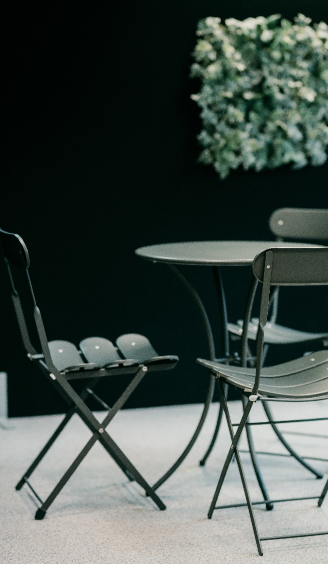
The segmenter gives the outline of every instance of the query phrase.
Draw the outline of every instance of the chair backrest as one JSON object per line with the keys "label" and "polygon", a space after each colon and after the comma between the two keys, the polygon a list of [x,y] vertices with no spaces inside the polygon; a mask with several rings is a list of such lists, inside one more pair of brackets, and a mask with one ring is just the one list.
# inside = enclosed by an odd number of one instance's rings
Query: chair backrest
{"label": "chair backrest", "polygon": [[29,253],[25,244],[23,240],[19,235],[3,231],[4,230],[0,229],[0,237],[3,249],[4,254],[4,258],[10,263],[16,266],[22,267],[28,269],[30,265]]}
{"label": "chair backrest", "polygon": [[33,289],[29,273],[30,262],[28,250],[23,240],[19,235],[7,232],[0,229],[0,238],[3,249],[4,259],[7,265],[12,291],[12,298],[19,327],[25,348],[29,355],[34,355],[36,351],[31,342],[20,298],[15,286],[13,274],[11,267],[13,265],[17,267],[24,268],[27,276],[28,287],[34,306],[33,314],[43,354],[45,358],[49,370],[54,371],[55,369],[52,360],[40,311],[37,306]]}
{"label": "chair backrest", "polygon": [[288,238],[295,239],[328,240],[328,209],[285,208],[281,208],[273,212],[269,220],[269,225],[272,232],[280,239]]}
{"label": "chair backrest", "polygon": [[266,276],[269,281],[270,285],[283,286],[328,285],[328,247],[306,247],[281,248],[277,247],[266,250],[257,255],[253,262],[253,271],[256,278],[262,283],[264,283]]}
{"label": "chair backrest", "polygon": [[271,286],[305,286],[328,285],[328,247],[297,247],[287,248],[277,247],[267,249],[256,256],[253,262],[253,272],[258,281],[262,283],[262,289],[258,331],[256,349],[256,376],[253,391],[256,395],[259,387],[263,356],[264,334],[264,329],[267,322],[270,299],[270,292]]}

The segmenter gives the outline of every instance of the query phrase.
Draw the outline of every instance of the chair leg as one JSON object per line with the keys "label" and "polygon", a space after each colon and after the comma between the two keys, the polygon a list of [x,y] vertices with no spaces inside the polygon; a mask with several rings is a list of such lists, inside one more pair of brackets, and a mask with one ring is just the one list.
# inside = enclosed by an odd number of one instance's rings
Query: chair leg
{"label": "chair leg", "polygon": [[100,434],[97,431],[89,440],[85,446],[73,462],[45,501],[36,512],[35,519],[39,520],[43,519],[47,511],[60,492],[78,467],[96,442],[101,438],[105,441],[110,448],[109,453],[114,457],[112,453],[115,452],[115,457],[119,459],[129,471],[137,482],[144,488],[146,492],[153,500],[161,510],[167,509],[165,505],[123,453],[106,432]]}
{"label": "chair leg", "polygon": [[221,400],[219,404],[219,409],[218,416],[214,433],[208,448],[203,457],[200,461],[198,465],[203,466],[206,464],[207,459],[211,453],[213,449],[217,439],[221,424],[222,420],[223,412],[223,408]]}
{"label": "chair leg", "polygon": [[328,480],[327,480],[325,485],[319,498],[318,502],[318,506],[321,507],[322,504],[328,491]]}
{"label": "chair leg", "polygon": [[[229,466],[235,452],[236,446],[240,438],[241,434],[243,430],[248,417],[250,411],[252,407],[252,402],[249,402],[245,410],[240,423],[237,430],[236,434],[232,437],[232,443],[230,448],[221,473],[219,480],[208,514],[209,520],[212,516],[215,506],[218,497],[223,483]],[[229,416],[229,412],[227,412],[227,403],[225,397],[222,397],[223,406],[225,413],[226,417]]]}
{"label": "chair leg", "polygon": [[[246,424],[246,434],[249,447],[249,450],[254,471],[260,488],[263,496],[263,500],[267,501],[266,506],[266,510],[272,510],[274,506],[270,500],[261,472],[257,457],[252,434],[251,428]],[[242,394],[242,400],[243,408],[246,409],[246,398]]]}
{"label": "chair leg", "polygon": [[247,504],[252,525],[254,535],[258,549],[259,555],[263,556],[263,549],[262,551],[261,541],[258,530],[256,521],[248,488],[246,479],[242,465],[238,448],[236,448],[235,454],[238,467],[242,483]]}
{"label": "chair leg", "polygon": [[134,477],[127,468],[122,462],[115,454],[111,448],[108,445],[106,441],[105,442],[101,436],[99,440],[99,441],[102,445],[106,451],[112,458],[116,464],[117,464],[124,474],[128,479],[131,482],[135,481]]}
{"label": "chair leg", "polygon": [[164,504],[151,487],[145,480],[111,438],[105,430],[105,428],[111,421],[119,410],[124,404],[135,388],[144,376],[147,371],[147,367],[141,367],[124,392],[107,414],[103,422],[99,424],[97,420],[93,421],[94,417],[91,411],[88,417],[88,410],[81,411],[77,407],[78,413],[82,419],[93,432],[92,436],[57,484],[46,500],[36,512],[35,517],[38,520],[43,519],[48,509],[95,443],[100,440],[114,460],[125,472],[128,471],[131,476],[141,485],[161,510],[167,509]]}
{"label": "chair leg", "polygon": [[44,518],[46,512],[70,478],[80,464],[88,453],[99,437],[95,434],[94,434],[68,469],[63,476],[46,500],[36,512],[35,517],[36,520],[40,520]]}
{"label": "chair leg", "polygon": [[259,555],[263,555],[263,552],[256,522],[248,489],[246,480],[237,446],[239,440],[246,423],[249,414],[254,403],[249,400],[249,401],[244,411],[244,413],[235,435],[233,429],[228,408],[227,401],[223,393],[222,381],[218,381],[221,389],[223,408],[225,413],[232,443],[222,470],[219,480],[208,514],[208,518],[211,518],[216,505],[217,500],[221,490],[225,477],[233,456],[235,454],[236,459],[246,499],[251,521]]}
{"label": "chair leg", "polygon": [[19,491],[25,483],[25,480],[30,477],[33,472],[38,465],[44,457],[52,445],[70,420],[72,416],[76,413],[76,408],[74,405],[67,413],[62,421],[48,441],[36,458],[27,470],[21,479],[14,488]]}
{"label": "chair leg", "polygon": [[[132,380],[123,393],[111,409],[109,407],[109,412],[101,424],[99,425],[98,420],[94,417],[92,412],[87,408],[85,410],[86,406],[83,402],[82,409],[77,405],[76,406],[79,415],[86,425],[88,426],[92,433],[99,430],[100,425],[104,428],[107,427],[110,422],[119,410],[124,404],[145,375],[147,371],[146,367],[142,366]],[[116,455],[112,447],[104,440],[104,436],[102,434],[99,439],[103,446],[130,481],[134,481],[134,477],[123,462],[120,457]],[[88,388],[94,388],[95,386],[88,385],[79,399],[84,399],[88,393]],[[98,382],[99,378],[95,381]]]}
{"label": "chair leg", "polygon": [[[161,510],[167,509],[165,505],[157,495],[154,490],[145,480],[111,438],[105,430],[100,436],[100,440],[101,442],[109,452],[114,459],[116,458],[121,462],[136,481],[144,488],[147,495],[151,497]],[[122,407],[143,377],[147,371],[147,367],[142,367],[121,396],[114,405],[106,416],[102,423],[103,430],[105,429],[119,410]]]}
{"label": "chair leg", "polygon": [[[26,479],[28,479],[46,454],[62,431],[66,426],[72,417],[77,411],[76,405],[73,405],[68,411],[56,430],[30,466],[16,486],[15,489],[19,491],[26,482]],[[88,387],[93,389],[99,381],[99,377],[85,386],[82,391],[80,396],[82,400],[86,398],[89,394]]]}
{"label": "chair leg", "polygon": [[119,448],[107,433],[104,433],[101,438],[101,441],[107,441],[108,445],[115,454],[122,462],[126,467],[133,477],[136,482],[145,490],[147,496],[151,497],[160,510],[165,510],[166,506],[165,505],[155,492],[155,491],[146,481],[133,465],[130,461]]}

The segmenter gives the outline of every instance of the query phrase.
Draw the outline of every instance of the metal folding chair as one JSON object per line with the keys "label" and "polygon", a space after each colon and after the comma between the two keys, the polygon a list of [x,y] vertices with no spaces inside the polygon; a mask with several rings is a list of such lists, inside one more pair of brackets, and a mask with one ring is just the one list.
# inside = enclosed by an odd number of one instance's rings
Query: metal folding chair
{"label": "metal folding chair", "polygon": [[[271,288],[279,286],[297,286],[328,285],[328,248],[272,248],[261,253],[254,259],[253,270],[255,277],[262,285],[262,289],[256,350],[256,369],[229,365],[201,359],[197,359],[199,363],[212,370],[218,381],[221,392],[221,401],[228,425],[231,443],[208,514],[211,519],[214,510],[244,505],[248,507],[259,554],[263,554],[261,541],[328,534],[328,532],[312,532],[300,534],[265,537],[260,537],[238,448],[238,442],[245,427],[252,424],[247,420],[254,404],[258,399],[264,403],[271,401],[298,402],[328,399],[328,351],[320,351],[280,365],[263,368],[263,354]],[[247,503],[221,506],[216,505],[227,471],[234,455],[236,459]],[[223,388],[224,383],[238,388],[247,400],[246,406],[240,423],[236,425],[232,424]],[[320,508],[328,490],[328,480],[319,496],[271,500],[272,503],[308,499],[317,499]],[[266,500],[254,504],[267,504]],[[237,432],[233,430],[237,425]]]}
{"label": "metal folding chair", "polygon": [[[324,241],[328,240],[328,209],[281,208],[273,212],[269,220],[269,226],[272,232],[276,237],[278,241],[282,241],[286,239],[299,240]],[[281,345],[322,341],[324,346],[328,346],[328,332],[307,332],[294,329],[281,325],[277,323],[279,290],[278,287],[271,299],[270,308],[271,314],[265,329],[264,341],[266,345],[264,350],[263,363],[268,351],[268,346],[276,344]],[[259,318],[251,318],[248,324],[247,335],[248,340],[256,341]],[[233,337],[242,338],[244,320],[238,320],[236,324],[232,323],[228,323],[228,330]]]}
{"label": "metal folding chair", "polygon": [[[276,236],[277,241],[282,241],[286,239],[323,242],[328,240],[328,209],[282,208],[273,212],[269,220],[270,231]],[[328,332],[310,332],[294,329],[277,323],[279,295],[279,286],[271,295],[269,308],[270,316],[265,328],[264,339],[264,349],[262,360],[264,365],[270,345],[306,344],[322,342],[324,347],[328,347]],[[242,358],[247,359],[249,365],[254,365],[255,360],[247,341],[256,341],[259,322],[257,317],[251,317],[251,306],[244,320],[238,320],[236,324],[228,323],[228,330],[232,338],[242,338],[243,346],[247,348],[242,354]],[[271,424],[272,429],[289,454],[282,455],[287,457],[292,456],[317,477],[323,476],[312,466],[301,457],[296,452],[284,438],[287,431],[282,432],[274,423],[274,417],[268,404],[263,404],[264,410]],[[247,334],[243,335],[245,321],[247,325]],[[258,452],[257,454],[274,455],[270,452]],[[255,295],[256,283],[253,287],[253,301]],[[309,435],[307,432],[302,434]]]}
{"label": "metal folding chair", "polygon": [[[134,334],[120,336],[117,348],[107,339],[96,337],[85,339],[80,343],[80,351],[69,341],[59,340],[48,342],[40,311],[37,305],[29,273],[30,260],[26,245],[20,236],[0,230],[0,236],[4,253],[4,259],[8,269],[12,292],[12,298],[21,334],[28,358],[35,363],[52,383],[67,403],[69,408],[63,420],[18,483],[15,489],[20,490],[24,484],[28,486],[40,504],[35,515],[36,520],[43,519],[52,503],[95,443],[99,441],[131,482],[136,481],[162,511],[166,508],[162,501],[109,435],[105,429],[125,403],[147,372],[172,369],[178,361],[178,357],[174,356],[159,357],[146,337]],[[92,432],[92,436],[44,502],[29,481],[31,475],[74,414],[77,414]],[[132,379],[120,397],[111,408],[95,394],[94,387],[104,376],[131,375]],[[26,272],[25,282],[28,290],[26,313],[31,302],[36,329],[40,344],[40,350],[35,349],[31,342],[20,297],[13,282],[17,268]],[[85,402],[90,397],[94,398],[102,408],[109,412],[100,423]],[[84,379],[85,385],[81,393],[77,393],[71,382]],[[125,351],[129,351],[127,359]]]}

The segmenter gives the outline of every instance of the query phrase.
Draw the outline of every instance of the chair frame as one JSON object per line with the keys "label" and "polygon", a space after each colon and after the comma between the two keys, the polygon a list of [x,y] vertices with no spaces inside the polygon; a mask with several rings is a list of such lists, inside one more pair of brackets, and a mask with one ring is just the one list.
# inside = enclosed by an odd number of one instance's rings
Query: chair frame
{"label": "chair frame", "polygon": [[[4,259],[7,266],[11,285],[13,303],[21,335],[28,358],[37,365],[68,404],[69,408],[62,421],[17,484],[15,490],[20,490],[26,483],[40,504],[35,514],[35,519],[40,520],[44,518],[47,511],[62,489],[86,456],[94,444],[98,441],[121,469],[130,481],[136,481],[145,491],[147,496],[151,498],[161,511],[167,507],[106,431],[107,427],[148,371],[160,369],[140,363],[128,361],[115,363],[105,368],[93,367],[88,363],[68,372],[60,372],[53,363],[43,322],[40,310],[37,305],[29,273],[30,261],[28,251],[24,242],[19,235],[6,232],[0,229],[0,235],[4,252]],[[30,482],[29,478],[75,413],[78,415],[92,433],[91,437],[48,496],[46,500],[42,500]],[[19,294],[15,286],[11,265],[21,267],[26,271],[27,283],[32,298],[34,319],[42,353],[38,353],[31,342]],[[114,375],[133,375],[132,379],[120,397],[111,408],[96,395],[93,390],[102,377]],[[108,412],[103,421],[99,422],[85,402],[90,395]],[[68,380],[86,379],[86,384],[79,395]]]}
{"label": "chair frame", "polygon": [[[328,248],[313,249],[307,248],[288,249],[284,248],[273,248],[263,252],[254,259],[253,266],[254,275],[262,285],[262,290],[257,341],[256,346],[256,368],[252,388],[245,388],[241,383],[237,385],[248,400],[239,424],[234,425],[231,421],[228,405],[224,392],[223,382],[235,386],[236,382],[227,375],[227,365],[197,359],[204,367],[211,368],[218,381],[220,392],[220,399],[227,422],[231,441],[231,445],[222,470],[208,513],[208,519],[212,518],[214,510],[235,507],[247,506],[249,513],[258,550],[259,555],[263,555],[262,541],[278,539],[323,535],[328,534],[328,531],[266,537],[260,537],[253,509],[253,505],[267,504],[267,500],[252,503],[238,448],[238,442],[245,427],[250,424],[248,420],[252,407],[257,400],[264,402],[273,401],[310,401],[328,398],[327,392],[321,394],[315,393],[309,394],[305,397],[300,394],[294,396],[290,393],[286,397],[273,392],[270,396],[261,394],[261,378],[264,343],[264,332],[268,316],[271,286],[328,285]],[[218,506],[216,504],[230,464],[235,455],[247,503]],[[322,504],[328,491],[328,479],[321,493],[317,496],[271,500],[272,503],[285,502],[308,499],[317,499],[319,508]],[[303,271],[305,262],[308,269]],[[238,426],[235,434],[233,426]],[[231,374],[234,367],[229,367]],[[239,366],[235,371],[240,371]],[[328,363],[328,354],[326,364]]]}

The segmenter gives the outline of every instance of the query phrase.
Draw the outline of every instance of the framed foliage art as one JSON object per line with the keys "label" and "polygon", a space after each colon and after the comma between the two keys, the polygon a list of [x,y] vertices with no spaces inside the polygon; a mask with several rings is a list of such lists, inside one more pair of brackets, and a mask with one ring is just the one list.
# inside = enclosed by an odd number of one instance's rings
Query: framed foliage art
{"label": "framed foliage art", "polygon": [[323,22],[312,25],[310,19],[299,13],[292,23],[278,14],[267,17],[248,18],[242,21],[231,18],[222,23],[219,18],[209,17],[199,22],[197,33],[199,39],[193,54],[195,62],[192,66],[192,76],[200,79],[200,91],[191,97],[201,107],[202,130],[198,137],[202,150],[199,160],[205,164],[212,164],[223,180],[232,170],[241,166],[245,169],[252,168],[259,171],[265,168],[273,168],[288,164],[297,169],[309,164],[315,166],[322,165],[327,159],[326,150],[328,143],[328,25]]}

